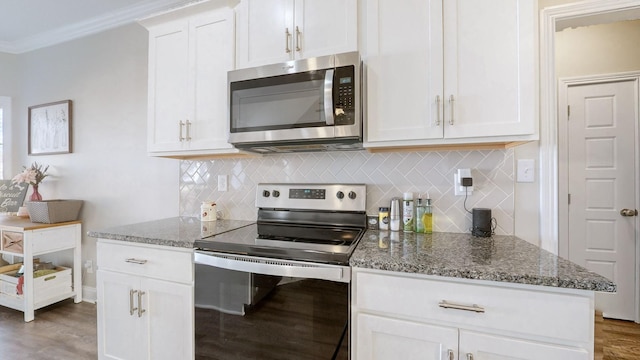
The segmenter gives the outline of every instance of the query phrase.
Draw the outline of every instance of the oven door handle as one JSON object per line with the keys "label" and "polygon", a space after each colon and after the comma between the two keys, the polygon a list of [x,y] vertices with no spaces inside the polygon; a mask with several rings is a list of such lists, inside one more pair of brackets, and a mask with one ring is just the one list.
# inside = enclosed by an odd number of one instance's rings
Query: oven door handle
{"label": "oven door handle", "polygon": [[334,115],[333,92],[333,84],[334,70],[330,69],[325,72],[324,89],[324,105],[325,121],[327,126],[331,126],[334,125]]}
{"label": "oven door handle", "polygon": [[336,265],[317,264],[286,260],[237,255],[221,254],[198,251],[194,252],[194,262],[196,264],[244,272],[287,277],[310,278],[343,282],[350,282],[350,268]]}

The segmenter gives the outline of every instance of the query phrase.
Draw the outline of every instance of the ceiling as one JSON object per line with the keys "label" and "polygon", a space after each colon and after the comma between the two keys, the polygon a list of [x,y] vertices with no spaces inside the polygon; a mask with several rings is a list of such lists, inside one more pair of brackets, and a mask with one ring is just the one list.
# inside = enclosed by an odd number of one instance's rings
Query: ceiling
{"label": "ceiling", "polygon": [[155,13],[195,1],[177,0],[0,0],[0,52],[17,54],[56,44],[126,24]]}

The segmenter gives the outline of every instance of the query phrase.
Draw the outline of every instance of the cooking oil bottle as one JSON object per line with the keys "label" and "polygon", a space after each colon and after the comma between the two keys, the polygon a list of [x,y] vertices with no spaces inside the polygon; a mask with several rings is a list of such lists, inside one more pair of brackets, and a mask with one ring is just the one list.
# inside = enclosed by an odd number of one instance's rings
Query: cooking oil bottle
{"label": "cooking oil bottle", "polygon": [[423,221],[425,210],[426,212],[426,207],[422,197],[419,193],[417,200],[416,199],[415,212],[415,232],[418,233],[423,233],[425,232],[424,221]]}
{"label": "cooking oil bottle", "polygon": [[421,218],[421,222],[423,223],[424,229],[424,233],[432,233],[433,231],[433,218],[431,200],[427,195],[426,203],[424,207],[425,209],[423,214]]}

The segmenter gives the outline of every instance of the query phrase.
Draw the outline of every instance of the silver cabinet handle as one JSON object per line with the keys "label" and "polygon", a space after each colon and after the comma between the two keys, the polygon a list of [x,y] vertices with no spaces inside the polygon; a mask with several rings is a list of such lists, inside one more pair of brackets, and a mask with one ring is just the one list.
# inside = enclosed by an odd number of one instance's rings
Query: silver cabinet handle
{"label": "silver cabinet handle", "polygon": [[439,303],[440,308],[441,307],[447,309],[453,309],[460,310],[471,311],[479,313],[484,313],[485,309],[482,307],[475,304],[471,305],[472,306],[452,303],[448,302],[444,300]]}
{"label": "silver cabinet handle", "polygon": [[300,52],[301,50],[301,33],[298,26],[297,25],[295,30],[296,34],[296,51]]}
{"label": "silver cabinet handle", "polygon": [[436,122],[436,126],[440,126],[441,116],[441,99],[439,95],[436,96],[437,113]]}
{"label": "silver cabinet handle", "polygon": [[468,353],[466,354],[467,360],[473,360],[474,358],[472,354],[473,353]]}
{"label": "silver cabinet handle", "polygon": [[622,216],[629,217],[638,216],[638,210],[636,209],[623,209],[620,211],[620,215]]}
{"label": "silver cabinet handle", "polygon": [[448,360],[454,360],[454,351],[450,349],[448,351]]}
{"label": "silver cabinet handle", "polygon": [[290,44],[291,34],[288,29],[287,27],[285,30],[285,52],[287,53],[291,53],[291,50],[289,44]]}
{"label": "silver cabinet handle", "polygon": [[135,294],[139,291],[131,289],[129,293],[130,307],[130,315],[133,316],[134,312],[139,309],[136,307],[134,307],[134,294]]}
{"label": "silver cabinet handle", "polygon": [[454,118],[455,100],[454,95],[450,95],[449,101],[450,107],[450,118],[449,123],[450,125],[454,125]]}
{"label": "silver cabinet handle", "polygon": [[143,265],[147,263],[147,260],[141,259],[129,258],[125,260],[125,262],[130,263],[136,264]]}
{"label": "silver cabinet handle", "polygon": [[186,120],[186,141],[191,141],[190,133],[191,123],[189,120]]}
{"label": "silver cabinet handle", "polygon": [[182,130],[184,125],[186,124],[181,121],[179,121],[179,141],[181,142],[185,140],[185,138],[183,136],[183,130]]}
{"label": "silver cabinet handle", "polygon": [[143,313],[144,313],[147,311],[142,308],[142,296],[146,294],[146,293],[142,291],[138,291],[138,308],[137,306],[138,313],[138,317],[141,317]]}

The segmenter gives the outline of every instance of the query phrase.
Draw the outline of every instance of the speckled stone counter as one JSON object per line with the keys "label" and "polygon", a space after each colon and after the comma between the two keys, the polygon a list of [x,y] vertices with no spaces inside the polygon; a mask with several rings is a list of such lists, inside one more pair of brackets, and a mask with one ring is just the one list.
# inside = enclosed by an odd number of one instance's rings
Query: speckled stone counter
{"label": "speckled stone counter", "polygon": [[603,277],[514,236],[494,236],[490,238],[477,238],[469,234],[447,233],[422,234],[368,230],[350,258],[350,265],[356,267],[459,278],[485,280],[609,292],[616,292],[616,284]]}
{"label": "speckled stone counter", "polygon": [[193,217],[175,217],[165,219],[114,227],[96,231],[89,231],[88,236],[99,238],[141,243],[176,247],[193,248],[195,240],[216,235],[256,223],[252,221],[228,220],[220,220],[212,222],[201,222],[199,218]]}

